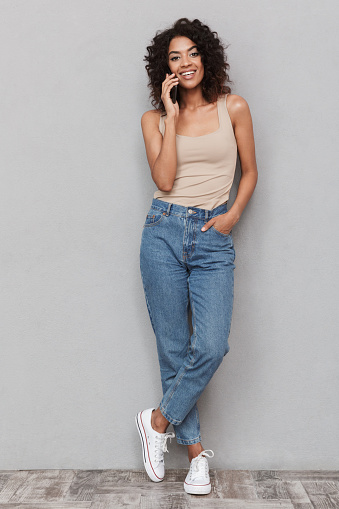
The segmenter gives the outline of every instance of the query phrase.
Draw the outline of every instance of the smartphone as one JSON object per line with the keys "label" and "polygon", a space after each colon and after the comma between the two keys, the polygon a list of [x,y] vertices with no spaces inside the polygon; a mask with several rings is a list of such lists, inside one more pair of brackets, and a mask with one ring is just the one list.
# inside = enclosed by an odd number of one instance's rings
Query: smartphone
{"label": "smartphone", "polygon": [[[176,85],[172,87],[170,91],[170,96],[172,100],[173,104],[175,104],[177,100],[177,86],[179,85]],[[168,66],[168,72],[170,76],[172,73]]]}

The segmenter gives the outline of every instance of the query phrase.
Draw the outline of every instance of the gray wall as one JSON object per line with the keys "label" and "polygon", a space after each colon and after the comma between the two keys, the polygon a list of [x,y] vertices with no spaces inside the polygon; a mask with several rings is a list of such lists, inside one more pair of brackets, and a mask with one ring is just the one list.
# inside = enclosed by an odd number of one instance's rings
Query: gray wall
{"label": "gray wall", "polygon": [[[233,232],[236,252],[235,303],[230,340],[230,351],[199,401],[204,447],[216,452],[210,466],[231,469],[339,469],[338,410],[338,189],[338,124],[337,101],[338,75],[337,3],[333,1],[218,1],[170,2],[116,3],[110,0],[0,1],[1,103],[1,244],[0,469],[71,468],[142,468],[141,446],[133,418],[137,411],[160,403],[161,389],[155,340],[147,312],[139,269],[139,247],[144,219],[155,189],[146,159],[140,124],[141,114],[150,108],[143,56],[156,30],[164,29],[181,16],[197,17],[210,25],[227,45],[234,93],[244,97],[250,106],[254,124],[259,181],[253,196]],[[172,440],[165,464],[169,467],[188,467],[186,448]],[[235,199],[239,168],[230,201]]]}

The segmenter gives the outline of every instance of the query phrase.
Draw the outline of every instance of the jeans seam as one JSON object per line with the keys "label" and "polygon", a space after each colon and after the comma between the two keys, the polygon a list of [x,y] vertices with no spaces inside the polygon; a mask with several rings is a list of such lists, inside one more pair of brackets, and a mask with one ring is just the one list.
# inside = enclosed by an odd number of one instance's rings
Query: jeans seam
{"label": "jeans seam", "polygon": [[[172,398],[175,391],[182,379],[185,373],[186,373],[190,366],[185,366],[185,368],[183,372],[177,381],[174,387],[173,388],[171,393],[164,404],[162,406],[163,408],[167,407],[169,403]],[[176,423],[181,424],[182,421],[176,421]]]}
{"label": "jeans seam", "polygon": [[192,439],[183,439],[177,436],[176,435],[177,442],[182,444],[184,445],[188,445],[197,443],[201,442],[201,435],[199,434],[196,438]]}
{"label": "jeans seam", "polygon": [[197,427],[199,431],[199,437],[200,435],[200,422],[199,420],[198,409],[196,405],[195,410],[195,414],[197,423]]}
{"label": "jeans seam", "polygon": [[157,225],[161,223],[165,216],[163,215],[162,215],[159,220],[156,221],[151,223],[146,223],[147,219],[147,217],[145,221],[145,222],[143,226],[144,228],[147,227],[151,227]]}
{"label": "jeans seam", "polygon": [[192,296],[190,286],[189,287],[189,295],[191,308],[192,312],[193,320],[193,334],[195,338],[192,344],[192,360],[190,364],[190,366],[192,366],[194,362],[195,349],[195,345],[197,340],[196,327],[196,316],[194,302],[192,298]]}
{"label": "jeans seam", "polygon": [[[193,335],[195,339],[194,340],[191,345],[192,354],[192,358],[190,362],[189,366],[185,366],[185,368],[183,372],[177,381],[174,387],[173,388],[171,393],[166,401],[167,402],[162,405],[162,409],[163,408],[167,407],[172,398],[174,393],[176,389],[180,383],[183,377],[186,373],[188,369],[189,369],[193,366],[195,359],[194,357],[195,353],[195,344],[197,340],[196,327],[196,318],[194,304],[193,299],[191,299],[191,291],[189,287],[189,289],[190,301],[192,309],[193,321]],[[183,421],[176,421],[180,423]]]}
{"label": "jeans seam", "polygon": [[166,419],[171,423],[175,425],[179,425],[183,422],[175,419],[170,416],[167,413],[164,409],[163,405],[161,403],[159,406],[161,412]]}
{"label": "jeans seam", "polygon": [[192,242],[192,248],[190,256],[192,257],[193,254],[195,249],[196,231],[197,227],[197,223],[194,219],[193,235]]}
{"label": "jeans seam", "polygon": [[149,313],[151,324],[154,332],[155,334],[155,328],[153,320],[151,310],[151,306],[150,308],[147,292],[146,287],[144,283],[143,275],[142,274],[142,269],[141,271],[141,277],[144,291],[145,295],[146,305]]}

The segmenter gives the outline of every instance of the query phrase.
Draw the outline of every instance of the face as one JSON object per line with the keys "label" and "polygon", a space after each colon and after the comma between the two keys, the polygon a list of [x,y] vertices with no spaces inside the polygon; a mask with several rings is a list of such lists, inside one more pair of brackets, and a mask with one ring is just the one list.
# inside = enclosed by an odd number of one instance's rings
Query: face
{"label": "face", "polygon": [[[170,42],[168,52],[168,64],[172,73],[174,72],[179,79],[178,85],[187,88],[192,88],[197,86],[202,80],[204,73],[204,67],[201,60],[201,57],[195,42],[183,36],[173,38]],[[189,71],[194,71],[193,73],[187,74],[182,74]]]}

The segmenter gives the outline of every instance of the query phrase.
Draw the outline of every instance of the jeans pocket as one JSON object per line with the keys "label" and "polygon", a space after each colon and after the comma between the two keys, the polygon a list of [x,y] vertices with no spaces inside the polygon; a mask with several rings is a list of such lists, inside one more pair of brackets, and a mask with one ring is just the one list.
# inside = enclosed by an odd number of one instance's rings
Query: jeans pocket
{"label": "jeans pocket", "polygon": [[148,227],[157,225],[158,224],[162,221],[165,216],[166,213],[160,211],[155,209],[150,209],[147,215],[145,220],[144,227]]}

